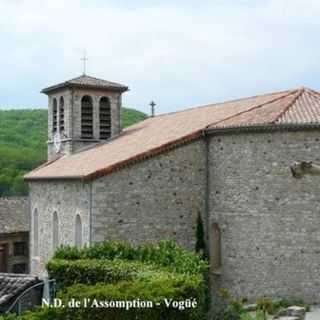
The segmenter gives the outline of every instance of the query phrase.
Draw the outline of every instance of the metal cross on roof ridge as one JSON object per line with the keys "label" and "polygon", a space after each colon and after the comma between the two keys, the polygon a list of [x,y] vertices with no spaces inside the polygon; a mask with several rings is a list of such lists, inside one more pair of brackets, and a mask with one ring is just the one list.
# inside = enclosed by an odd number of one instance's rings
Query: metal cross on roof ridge
{"label": "metal cross on roof ridge", "polygon": [[151,117],[154,117],[155,115],[155,109],[156,103],[152,100],[150,104],[151,108]]}
{"label": "metal cross on roof ridge", "polygon": [[82,58],[81,59],[83,62],[83,75],[86,75],[86,63],[88,60],[88,58],[86,54],[86,51],[84,51],[84,54]]}

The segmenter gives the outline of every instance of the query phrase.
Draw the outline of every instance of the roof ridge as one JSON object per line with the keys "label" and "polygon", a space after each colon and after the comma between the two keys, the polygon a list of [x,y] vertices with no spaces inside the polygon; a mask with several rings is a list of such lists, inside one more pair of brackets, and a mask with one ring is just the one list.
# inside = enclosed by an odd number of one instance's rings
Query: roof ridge
{"label": "roof ridge", "polygon": [[307,93],[318,99],[320,99],[320,92],[317,91],[309,88],[304,88],[306,93]]}
{"label": "roof ridge", "polygon": [[100,78],[94,77],[90,75],[84,74],[81,75],[77,77],[66,81],[66,83],[72,83],[72,81],[77,80],[83,77],[85,77],[90,78],[94,80],[101,81],[111,84],[119,86],[118,85],[124,86],[123,85],[117,82],[115,82],[107,80]]}
{"label": "roof ridge", "polygon": [[91,78],[97,80],[107,81],[107,80],[100,78],[95,77],[85,74],[80,74],[82,75],[73,78],[66,81],[64,82],[67,82],[75,80],[80,78],[85,77]]}
{"label": "roof ridge", "polygon": [[242,111],[228,117],[213,123],[207,125],[205,129],[218,124],[225,121],[236,117],[245,113],[251,112],[251,111],[262,107],[266,105],[277,101],[295,93],[300,89],[294,89],[296,90],[286,91],[289,93],[280,96],[280,97],[275,98],[260,104],[254,106],[244,111]]}
{"label": "roof ridge", "polygon": [[306,90],[304,87],[301,87],[297,92],[290,103],[278,114],[272,122],[274,123],[280,120],[281,116],[282,118],[286,112],[290,109]]}
{"label": "roof ridge", "polygon": [[[268,93],[260,94],[247,97],[243,97],[220,102],[210,103],[198,106],[192,107],[187,108],[182,110],[164,113],[157,115],[151,118],[158,118],[164,116],[168,116],[173,114],[186,112],[202,108],[218,106],[224,105],[229,103],[252,99],[262,97],[271,96],[277,94],[284,94],[294,92],[298,90],[299,89],[290,89],[288,90],[276,91]],[[149,118],[146,119],[150,119],[150,116]]]}

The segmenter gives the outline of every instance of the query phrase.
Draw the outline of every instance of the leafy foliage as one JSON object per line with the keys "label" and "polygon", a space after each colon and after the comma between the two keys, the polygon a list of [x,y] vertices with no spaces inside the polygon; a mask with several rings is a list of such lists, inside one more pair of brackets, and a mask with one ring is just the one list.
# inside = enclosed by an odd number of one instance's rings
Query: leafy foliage
{"label": "leafy foliage", "polygon": [[[89,320],[102,320],[106,319],[111,320],[151,320],[166,320],[170,319],[183,320],[205,320],[204,313],[201,311],[201,301],[198,301],[200,306],[196,308],[178,309],[165,306],[164,298],[182,301],[191,297],[197,297],[197,288],[199,285],[195,278],[185,275],[176,275],[168,273],[159,273],[150,278],[142,278],[131,281],[123,281],[112,284],[99,284],[92,286],[78,284],[70,287],[65,291],[60,292],[58,298],[62,299],[63,304],[67,306],[69,301],[73,299],[82,302],[81,308],[45,308],[36,312],[27,313],[21,317],[9,319],[12,320],[62,320],[66,319]],[[132,308],[128,310],[121,308],[103,307],[99,308],[91,307],[95,301],[110,302],[121,301],[147,301],[153,303],[153,308]],[[88,301],[89,305],[85,308],[83,301]]]}
{"label": "leafy foliage", "polygon": [[[202,260],[198,254],[187,251],[170,241],[164,241],[156,245],[143,245],[135,247],[123,242],[107,242],[80,249],[72,247],[63,247],[57,250],[54,257],[47,265],[49,276],[56,279],[60,290],[59,297],[66,303],[73,298],[79,301],[86,299],[104,301],[125,301],[140,300],[153,302],[155,307],[150,309],[139,309],[135,308],[130,310],[109,308],[95,309],[86,308],[72,309],[57,309],[53,319],[160,319],[204,319],[206,307],[206,284],[204,274],[208,268],[207,263]],[[181,301],[185,299],[195,299],[198,307],[185,310],[179,310],[165,305],[164,299],[173,299]],[[51,309],[46,309],[39,312],[44,315],[37,319],[50,319]],[[24,316],[23,320],[32,319]],[[160,305],[155,306],[160,301]]]}
{"label": "leafy foliage", "polygon": [[[47,138],[47,110],[2,110],[0,113],[0,196],[14,196],[25,195],[28,189],[23,181],[23,175],[46,161],[47,155],[47,148],[46,144]],[[122,113],[122,121],[124,128],[146,118],[144,113],[131,109],[123,108]]]}
{"label": "leafy foliage", "polygon": [[[73,297],[81,301],[85,298],[92,300],[96,299],[100,301],[124,301],[122,300],[131,301],[136,300],[153,302],[154,307],[149,309],[134,308],[129,310],[121,309],[111,309],[113,308],[91,310],[87,309],[82,309],[82,319],[143,319],[147,320],[152,319],[158,320],[171,319],[200,319],[204,319],[204,315],[201,311],[201,301],[199,301],[199,284],[195,278],[184,275],[175,275],[168,273],[160,273],[150,278],[139,279],[129,282],[122,282],[112,285],[102,285],[90,286],[76,285],[68,289],[66,294],[62,297],[67,301]],[[185,299],[190,299],[190,297],[195,297],[200,305],[196,308],[181,310],[166,307],[164,298],[182,301]],[[79,314],[79,310],[74,313]],[[68,311],[72,313],[73,309]],[[159,302],[159,306],[155,305]]]}
{"label": "leafy foliage", "polygon": [[45,161],[46,157],[47,115],[46,110],[12,110],[8,111],[0,111],[0,196],[22,195],[26,193],[26,187],[23,181],[22,176],[28,171],[36,167]]}
{"label": "leafy foliage", "polygon": [[47,269],[50,277],[55,279],[60,288],[70,286],[79,283],[91,285],[101,282],[102,283],[113,283],[125,280],[131,280],[137,277],[139,273],[147,273],[154,268],[141,262],[120,260],[121,259],[109,260],[99,260],[95,259],[89,260],[72,260],[52,259],[47,265]]}
{"label": "leafy foliage", "polygon": [[103,259],[110,260],[119,259],[140,261],[157,265],[163,267],[169,267],[173,272],[187,274],[203,274],[207,271],[208,267],[207,263],[203,260],[201,258],[200,254],[195,254],[184,249],[172,241],[162,241],[157,245],[146,244],[134,247],[127,243],[116,241],[109,241],[96,244],[92,246],[79,249],[72,247],[62,247],[57,250],[54,256],[54,259],[64,259],[68,260],[87,259]]}

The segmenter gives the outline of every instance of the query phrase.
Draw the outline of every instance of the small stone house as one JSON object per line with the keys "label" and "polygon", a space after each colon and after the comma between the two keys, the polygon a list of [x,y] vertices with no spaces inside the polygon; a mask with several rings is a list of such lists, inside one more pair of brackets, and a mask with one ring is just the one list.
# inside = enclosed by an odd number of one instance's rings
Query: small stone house
{"label": "small stone house", "polygon": [[320,162],[320,94],[306,87],[208,105],[148,118],[144,121],[125,129],[121,128],[120,116],[121,96],[128,87],[84,75],[78,78],[42,90],[49,97],[48,130],[48,162],[26,175],[30,190],[31,235],[31,273],[39,275],[45,274],[45,264],[58,245],[83,245],[113,239],[130,241],[135,244],[146,242],[150,243],[165,239],[172,239],[191,250],[195,249],[197,222],[202,217],[206,243],[209,250],[211,268],[210,272],[213,293],[217,288],[227,288],[234,296],[252,299],[259,296],[296,296],[311,302],[319,302],[320,268],[320,177],[308,173],[300,179],[294,177],[290,168],[297,161]]}
{"label": "small stone house", "polygon": [[29,211],[30,213],[28,198],[20,197],[0,198],[0,272],[17,273],[29,273],[29,224],[30,220]]}

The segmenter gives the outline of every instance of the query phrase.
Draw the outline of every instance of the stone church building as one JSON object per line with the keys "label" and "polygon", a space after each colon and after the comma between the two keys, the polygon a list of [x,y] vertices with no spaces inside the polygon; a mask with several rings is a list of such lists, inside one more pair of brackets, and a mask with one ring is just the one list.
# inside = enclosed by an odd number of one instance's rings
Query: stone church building
{"label": "stone church building", "polygon": [[43,275],[45,264],[58,245],[83,245],[110,239],[125,240],[134,244],[171,239],[192,250],[195,246],[198,216],[202,217],[210,258],[213,287],[224,287],[237,297],[278,296],[300,297],[310,302],[320,302],[320,177],[316,176],[311,162],[320,163],[320,93],[306,88],[301,88],[193,108],[149,118],[126,129],[121,129],[121,95],[128,90],[126,86],[85,75],[42,90],[49,97],[48,130],[48,162],[26,175],[30,190],[31,226],[31,273]]}

